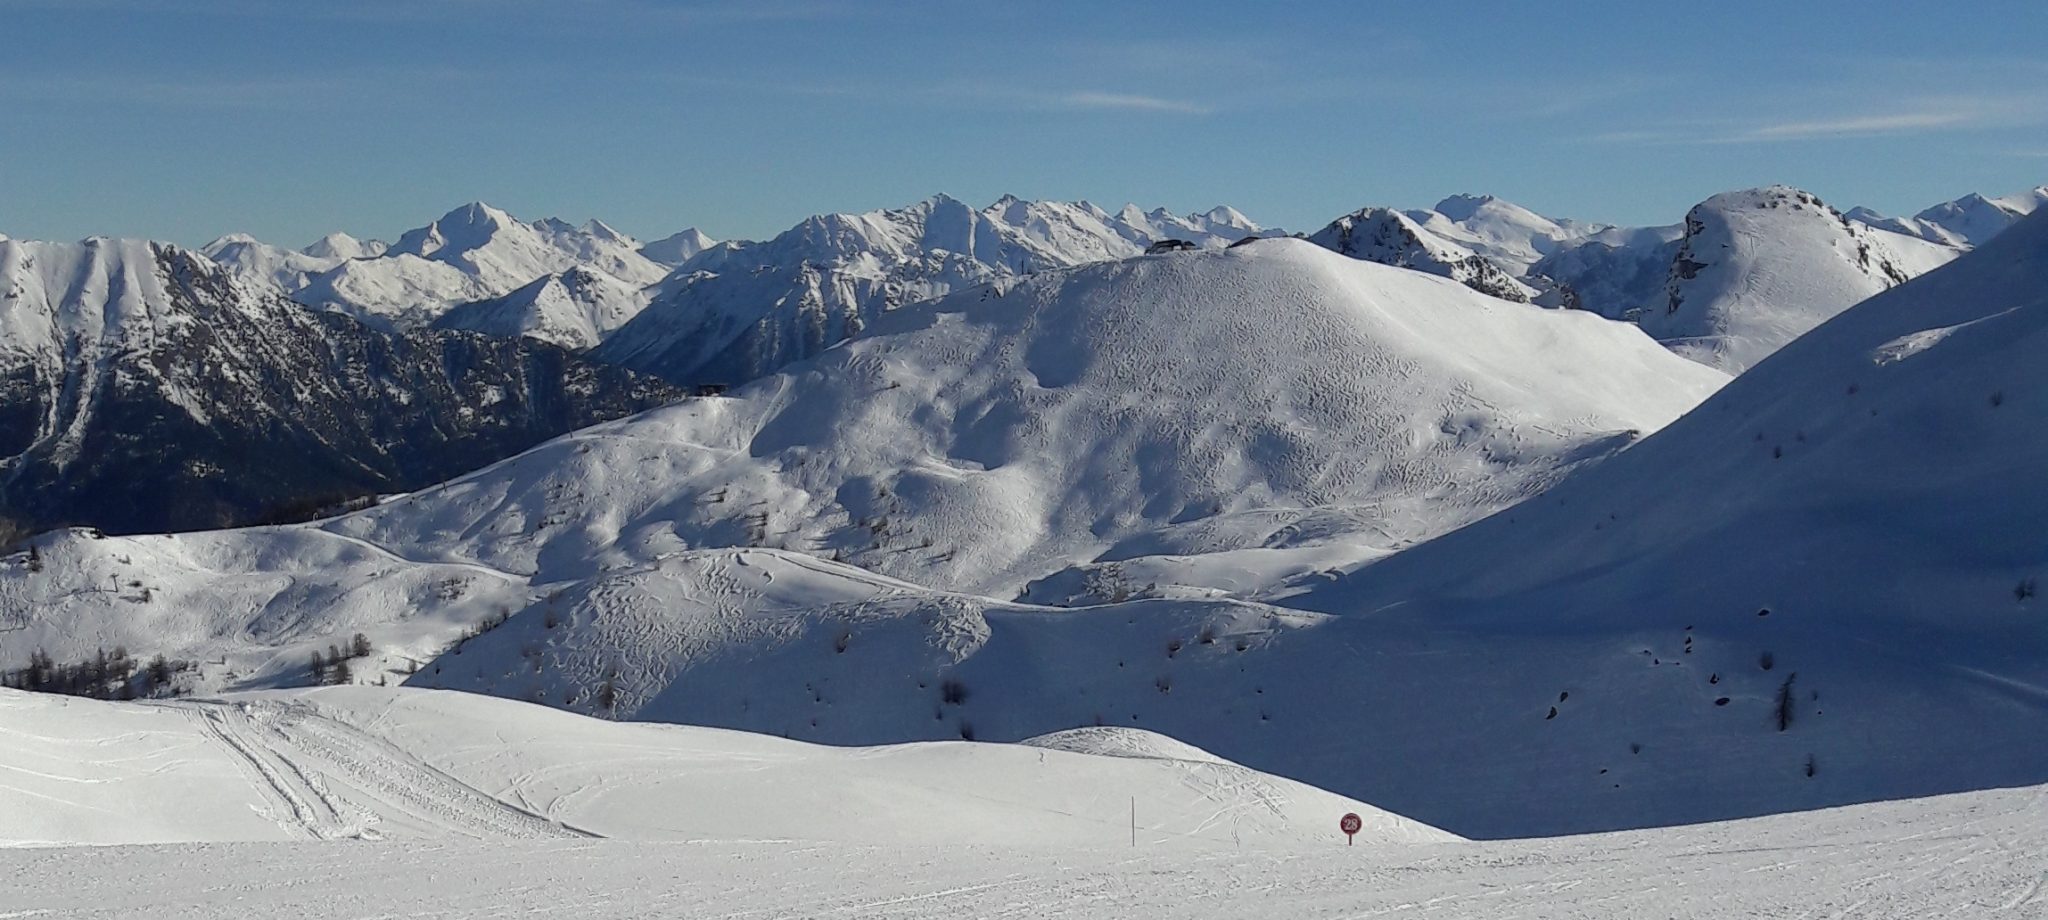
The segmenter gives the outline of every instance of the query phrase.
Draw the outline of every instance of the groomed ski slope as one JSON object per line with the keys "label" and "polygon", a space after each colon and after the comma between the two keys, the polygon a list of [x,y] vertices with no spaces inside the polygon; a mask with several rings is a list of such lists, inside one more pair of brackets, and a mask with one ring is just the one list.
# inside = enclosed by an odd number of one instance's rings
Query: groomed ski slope
{"label": "groomed ski slope", "polygon": [[0,846],[286,840],[475,839],[492,841],[594,838],[934,846],[982,841],[997,827],[1015,847],[1046,849],[1138,843],[1164,849],[1294,848],[1328,842],[1338,816],[1353,811],[1369,817],[1360,840],[1370,846],[1453,840],[1450,835],[1308,786],[1249,770],[1161,736],[1123,729],[1079,730],[1009,746],[958,742],[838,749],[719,729],[606,722],[508,700],[433,691],[355,687],[129,705],[0,690]]}
{"label": "groomed ski slope", "polygon": [[1042,849],[1010,845],[1020,829],[1000,820],[981,826],[975,840],[939,846],[777,840],[398,842],[370,845],[306,843],[0,850],[0,899],[11,916],[47,919],[151,915],[210,920],[280,915],[308,920],[408,917],[461,920],[530,915],[569,918],[988,918],[1326,918],[1401,917],[1510,920],[1957,917],[2030,920],[2048,911],[2048,792],[2038,787],[1860,806],[1700,826],[1540,840],[1345,847],[1334,835],[1313,849],[1186,849],[1146,843]]}

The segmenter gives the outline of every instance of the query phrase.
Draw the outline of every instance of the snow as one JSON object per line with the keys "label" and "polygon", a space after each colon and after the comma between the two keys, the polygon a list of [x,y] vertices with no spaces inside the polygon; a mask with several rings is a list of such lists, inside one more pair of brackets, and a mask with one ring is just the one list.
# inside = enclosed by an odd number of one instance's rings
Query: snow
{"label": "snow", "polygon": [[[2048,440],[2035,423],[2048,400],[2048,215],[2021,219],[1970,251],[1869,227],[1792,188],[1717,195],[1689,215],[1662,312],[1635,326],[1491,298],[1445,278],[1353,260],[1289,239],[1062,268],[1039,254],[1091,252],[1080,205],[926,203],[913,237],[900,213],[818,219],[804,240],[845,260],[784,275],[741,268],[746,246],[715,247],[661,287],[671,293],[726,277],[730,322],[747,292],[878,284],[840,299],[860,332],[753,383],[570,435],[441,486],[314,525],[127,539],[64,531],[0,563],[0,664],[47,645],[61,661],[113,644],[203,658],[200,688],[290,686],[312,651],[360,629],[376,644],[356,677],[415,685],[240,693],[220,700],[120,705],[0,693],[0,834],[10,842],[136,844],[120,851],[0,851],[5,911],[489,915],[549,909],[575,914],[1240,916],[1248,889],[1260,914],[1482,913],[1489,916],[2034,915],[2048,902],[2048,634],[2041,627]],[[1433,213],[1496,246],[1541,252],[1542,227],[1495,200],[1458,198]],[[504,229],[484,212],[402,244],[430,255]],[[51,270],[131,285],[84,248],[51,251]],[[957,271],[898,307],[912,263]],[[1343,848],[1331,825],[1347,809],[1368,816],[1366,839]],[[1643,330],[1743,375],[1727,377],[1660,348]],[[1654,233],[1585,261],[1634,264]],[[618,238],[608,227],[540,222],[534,232]],[[160,600],[139,606],[115,587],[140,582]],[[1440,232],[1388,211],[1413,241]],[[506,622],[457,645],[460,632],[503,613]]]}
{"label": "snow", "polygon": [[[1388,610],[1374,618],[1383,632],[1424,625],[1476,635],[1508,634],[1578,682],[1629,685],[1633,699],[1589,718],[1584,728],[1614,739],[1654,735],[1669,757],[1662,770],[1693,759],[1759,784],[1804,783],[1777,809],[2041,782],[2048,768],[2048,642],[2035,589],[2048,566],[2037,523],[2048,515],[2048,493],[2025,485],[2048,464],[2048,440],[2035,422],[2048,394],[2041,356],[2048,347],[2048,218],[2033,217],[1950,264],[1852,308],[1763,361],[1679,421],[1541,497],[1278,602],[1330,612]],[[1767,709],[1792,676],[1797,703],[1790,729],[1778,730]],[[1426,807],[1406,812],[1468,834],[1471,827]],[[1683,793],[1697,799],[1733,791],[1711,779]],[[1562,729],[1585,692],[1574,687],[1554,723]],[[1725,722],[1722,713],[1747,701],[1767,711]],[[1807,757],[1819,764],[1815,777],[1800,778]],[[1849,772],[1829,787],[1829,763]],[[1550,640],[1567,632],[1576,652]]]}
{"label": "snow", "polygon": [[[156,914],[200,918],[284,915],[490,917],[544,910],[562,916],[828,915],[1125,917],[1332,916],[1478,911],[1496,917],[2029,915],[2048,901],[2048,786],[1994,790],[1681,827],[1544,839],[1467,842],[1359,803],[1230,764],[1147,732],[1090,729],[1020,745],[953,743],[838,749],[714,729],[602,722],[509,701],[421,691],[340,688],[163,704],[115,704],[0,691],[0,804],[10,819],[0,831],[0,890],[9,916],[50,917]],[[1367,818],[1355,845],[1345,846],[1335,823],[1348,810]]]}
{"label": "snow", "polygon": [[948,742],[868,748],[833,748],[719,729],[605,722],[522,703],[463,694],[357,687],[154,704],[119,704],[0,690],[0,766],[1,846],[235,841],[453,839],[513,840],[574,839],[776,841],[881,846],[961,845],[980,841],[999,827],[1013,846],[1046,850],[1127,843],[1135,810],[1140,844],[1195,853],[1245,847],[1295,849],[1328,843],[1336,815],[1366,814],[1365,846],[1397,846],[1457,839],[1360,803],[1210,757],[1190,758],[1165,738],[1123,729],[1114,756],[1052,745],[1021,746]]}
{"label": "snow", "polygon": [[819,916],[1157,918],[1422,916],[1631,920],[1643,917],[1825,917],[2036,916],[2046,902],[2048,802],[2039,788],[1886,803],[1706,826],[1545,840],[1344,847],[1334,837],[1315,850],[1254,848],[1223,852],[1111,844],[1047,850],[1009,844],[1010,826],[986,825],[973,842],[926,846],[762,840],[263,843],[0,851],[10,913],[38,917],[165,915],[191,918],[425,916],[458,920],[542,913],[565,917]]}

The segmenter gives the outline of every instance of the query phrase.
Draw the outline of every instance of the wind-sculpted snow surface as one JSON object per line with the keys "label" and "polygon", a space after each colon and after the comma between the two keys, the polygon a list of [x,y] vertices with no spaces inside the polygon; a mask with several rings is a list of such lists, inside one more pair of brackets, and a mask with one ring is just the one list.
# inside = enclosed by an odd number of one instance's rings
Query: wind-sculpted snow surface
{"label": "wind-sculpted snow surface", "polygon": [[[471,838],[494,842],[601,837],[635,840],[828,841],[864,846],[936,845],[986,840],[995,829],[1024,849],[1120,844],[1135,836],[1150,849],[1211,852],[1239,847],[1296,849],[1329,839],[1332,817],[1352,810],[1370,817],[1362,844],[1389,848],[1453,840],[1453,836],[1326,792],[1209,757],[1101,756],[1046,747],[953,743],[844,750],[716,729],[609,723],[515,702],[421,690],[337,689],[151,705],[105,703],[0,691],[0,772],[1,846],[218,841]],[[1128,748],[1172,746],[1143,732],[1126,732]]]}

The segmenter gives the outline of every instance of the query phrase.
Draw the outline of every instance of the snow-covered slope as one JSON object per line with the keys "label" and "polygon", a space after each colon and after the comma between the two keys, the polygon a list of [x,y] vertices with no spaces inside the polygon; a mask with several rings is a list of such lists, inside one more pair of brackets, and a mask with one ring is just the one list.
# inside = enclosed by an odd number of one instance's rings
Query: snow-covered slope
{"label": "snow-covered slope", "polygon": [[2048,217],[2021,224],[1973,254],[1858,306],[1790,345],[1663,432],[1526,503],[1333,580],[1314,576],[1265,594],[1266,601],[1327,612],[1319,618],[1250,600],[1146,599],[1060,613],[911,590],[782,554],[677,555],[641,571],[618,570],[556,600],[526,611],[424,680],[569,703],[544,674],[613,682],[619,704],[640,717],[692,719],[848,743],[954,735],[1008,739],[1096,721],[1158,730],[1235,760],[1334,789],[1468,836],[1518,836],[1680,823],[2048,780],[2048,640],[2039,615],[2048,549],[2037,537],[2048,494],[2035,485],[2048,453],[2033,412],[2047,405]]}
{"label": "snow-covered slope", "polygon": [[351,259],[310,277],[293,294],[303,303],[342,312],[378,324],[403,327],[426,324],[456,305],[501,297],[548,275],[579,268],[607,275],[624,286],[643,287],[661,279],[669,269],[639,253],[640,243],[595,220],[579,227],[550,217],[525,224],[501,210],[476,202],[454,210],[428,226],[409,231],[377,257]]}
{"label": "snow-covered slope", "polygon": [[777,839],[393,841],[378,845],[258,843],[0,850],[0,876],[8,879],[9,908],[33,917],[168,916],[204,920],[288,916],[302,920],[359,920],[365,916],[479,920],[535,915],[606,920],[617,917],[890,917],[899,920],[956,920],[963,917],[1166,918],[1471,916],[1587,920],[1748,917],[2031,917],[2048,901],[2048,792],[2037,787],[1868,805],[1697,826],[1541,840],[1346,847],[1333,835],[1319,848],[1251,846],[1227,852],[1150,841],[1035,848],[999,819],[973,838],[929,846],[794,843]]}
{"label": "snow-covered slope", "polygon": [[[534,598],[502,625],[435,659],[412,679],[615,715],[702,722],[846,744],[945,739],[1017,740],[1093,724],[1146,729],[1469,836],[1504,837],[1684,823],[2048,779],[2046,640],[2033,613],[2045,556],[2030,524],[2048,515],[2031,473],[2048,462],[2022,411],[2048,402],[2040,362],[2047,225],[2035,220],[1950,266],[1853,309],[1763,364],[1668,430],[1488,519],[1343,576],[1302,570],[1225,595],[1163,590],[1096,568],[1099,607],[1059,610],[928,589],[818,556],[978,589],[1018,546],[1112,563],[1172,551],[1235,568],[1231,547],[1286,550],[1387,521],[1419,531],[1474,511],[1465,482],[1504,482],[1602,451],[1603,421],[1557,432],[1560,421],[1679,411],[1632,403],[1702,370],[1595,316],[1507,304],[1425,275],[1355,262],[1291,241],[1150,257],[1031,278],[894,313],[870,336],[745,389],[589,430],[442,487],[295,532],[310,542],[356,538],[411,558],[502,569]],[[16,560],[0,575],[19,596],[66,597],[51,573],[70,555],[116,548],[81,536],[38,575]],[[18,609],[39,640],[62,641],[68,601]],[[257,560],[272,547],[253,531],[237,554]],[[1230,347],[1190,356],[1179,337]],[[752,541],[792,549],[692,550]],[[198,593],[211,565],[184,568]],[[1616,378],[1619,354],[1641,371]]]}
{"label": "snow-covered slope", "polygon": [[[1372,613],[1391,631],[1427,623],[1475,635],[1508,635],[1527,657],[1571,661],[1556,679],[1569,692],[1549,737],[1523,755],[1548,760],[1565,744],[1648,742],[1637,769],[1674,770],[1699,757],[1755,783],[1802,782],[1806,763],[1817,765],[1807,798],[1816,803],[2039,782],[2048,775],[2048,638],[2039,588],[2048,580],[2047,491],[2048,441],[2039,422],[2048,399],[2048,215],[2038,215],[1949,265],[1858,305],[1769,357],[1685,417],[1628,451],[1540,497],[1288,601],[1336,612]],[[1569,759],[1590,771],[1606,751],[1594,744]],[[1778,701],[1789,698],[1789,726],[1780,729]],[[1734,755],[1746,747],[1769,755],[1756,763]]]}
{"label": "snow-covered slope", "polygon": [[1328,845],[1337,815],[1355,811],[1368,818],[1360,843],[1377,849],[1453,840],[1450,835],[1312,787],[1261,774],[1141,730],[1109,729],[1083,739],[1057,737],[1032,745],[941,743],[863,749],[831,748],[718,729],[608,723],[513,701],[422,690],[335,689],[153,705],[109,703],[0,691],[0,769],[9,779],[0,786],[0,845],[422,838],[807,841],[866,846],[955,845],[986,839],[998,827],[1009,844],[1026,850],[1117,845],[1135,833],[1148,848],[1199,851]]}
{"label": "snow-covered slope", "polygon": [[576,268],[543,276],[503,297],[469,303],[453,308],[433,321],[432,328],[465,330],[499,336],[525,336],[576,350],[592,348],[605,336],[623,325],[645,307],[647,296],[642,289],[599,271],[586,268]]}
{"label": "snow-covered slope", "polygon": [[1849,306],[1953,258],[1959,250],[1851,221],[1807,192],[1781,186],[1716,195],[1691,210],[1668,277],[1663,302],[1642,311],[1638,320],[1647,332],[1683,355],[1735,374]]}
{"label": "snow-covered slope", "polygon": [[[1013,740],[1098,723],[1159,730],[1356,788],[1388,776],[1361,772],[1351,743],[1304,744],[1302,734],[1323,720],[1321,667],[1358,651],[1367,634],[1241,598],[1426,537],[1521,498],[1675,416],[1721,383],[1720,375],[1667,353],[1627,324],[1489,299],[1442,278],[1350,260],[1297,240],[1272,240],[1225,251],[1168,254],[1039,275],[894,312],[862,339],[722,398],[699,399],[579,433],[468,477],[313,526],[118,541],[74,532],[0,568],[11,655],[41,646],[65,662],[118,642],[137,654],[216,660],[202,687],[305,682],[309,654],[361,630],[377,650],[354,677],[404,679],[401,654],[420,658],[501,609],[511,620],[437,657],[411,679],[619,716],[700,721],[849,743],[975,736]],[[831,557],[944,586],[1010,595],[1041,574],[1040,597],[1115,604],[1079,612],[931,590],[819,557]],[[151,592],[147,604],[88,589],[103,582]],[[1354,710],[1335,723],[1339,739],[1372,710]],[[753,543],[790,550],[701,550]]]}
{"label": "snow-covered slope", "polygon": [[1527,303],[1537,291],[1484,257],[1418,225],[1411,216],[1386,208],[1367,208],[1338,219],[1307,238],[1311,242],[1350,257],[1386,265],[1412,269],[1449,278],[1478,291],[1507,300]]}
{"label": "snow-covered slope", "polygon": [[95,239],[77,244],[0,241],[0,466],[0,514],[36,528],[76,522],[129,531],[221,526],[299,505],[430,483],[586,423],[625,414],[679,395],[671,388],[615,368],[590,365],[552,348],[457,333],[384,334],[347,319],[305,310],[265,283],[242,281],[202,256],[156,242]]}
{"label": "snow-covered slope", "polygon": [[606,339],[596,357],[690,384],[744,382],[861,333],[875,318],[902,305],[977,284],[1036,271],[1135,256],[1159,239],[1180,239],[1216,248],[1258,232],[1257,226],[1226,207],[1187,217],[1129,207],[1116,216],[1088,203],[1033,202],[1006,197],[980,210],[943,195],[900,209],[816,216],[764,243],[715,245],[687,261],[663,284],[647,311]]}
{"label": "snow-covered slope", "polygon": [[1667,227],[1643,228],[1614,242],[1605,237],[1583,241],[1558,249],[1534,263],[1529,269],[1531,277],[1545,279],[1558,291],[1558,305],[1585,310],[1614,319],[1631,318],[1649,305],[1663,301],[1669,273],[1684,234],[1683,224]]}
{"label": "snow-covered slope", "polygon": [[1436,534],[1536,491],[1565,471],[1675,417],[1717,386],[1721,376],[1674,359],[1630,327],[1583,314],[1548,312],[1479,296],[1439,278],[1344,259],[1299,241],[1272,240],[1230,250],[1147,257],[984,286],[881,318],[860,339],[720,399],[689,402],[573,438],[421,498],[423,508],[351,518],[350,531],[385,543],[427,543],[485,526],[505,508],[569,523],[524,540],[498,539],[471,549],[492,566],[530,572],[552,558],[590,558],[615,542],[640,561],[667,547],[771,545],[831,556],[931,586],[1006,594],[1073,563],[1168,554],[1308,547],[1340,536],[1370,553]]}

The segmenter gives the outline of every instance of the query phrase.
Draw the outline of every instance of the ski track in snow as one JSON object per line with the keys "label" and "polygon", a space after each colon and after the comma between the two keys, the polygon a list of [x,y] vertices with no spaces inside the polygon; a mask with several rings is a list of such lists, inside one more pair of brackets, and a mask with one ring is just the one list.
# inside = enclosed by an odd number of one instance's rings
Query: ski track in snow
{"label": "ski track in snow", "polygon": [[322,840],[380,837],[378,826],[388,820],[451,835],[484,839],[529,839],[591,836],[514,807],[463,783],[373,735],[290,704],[238,703],[180,709],[189,719],[249,767],[275,805],[271,818],[293,836]]}

